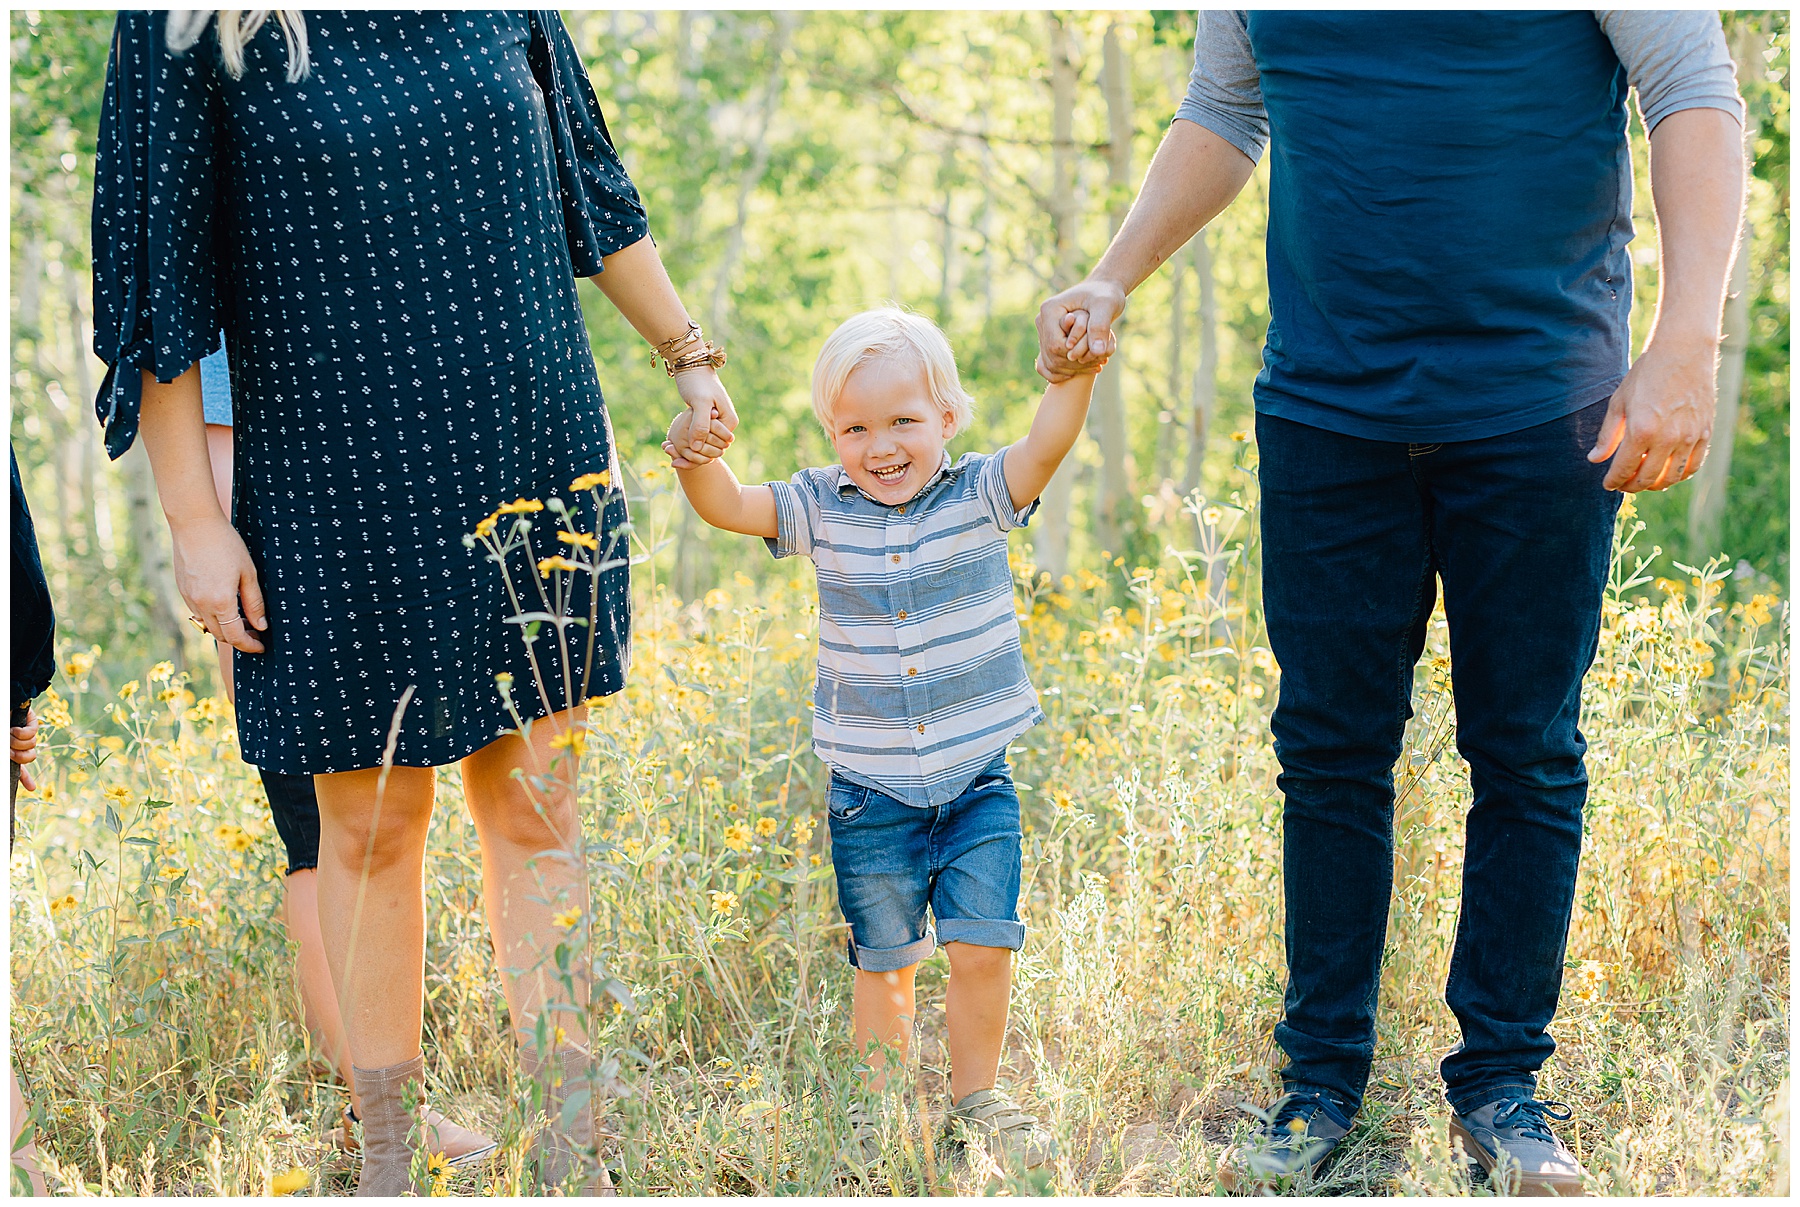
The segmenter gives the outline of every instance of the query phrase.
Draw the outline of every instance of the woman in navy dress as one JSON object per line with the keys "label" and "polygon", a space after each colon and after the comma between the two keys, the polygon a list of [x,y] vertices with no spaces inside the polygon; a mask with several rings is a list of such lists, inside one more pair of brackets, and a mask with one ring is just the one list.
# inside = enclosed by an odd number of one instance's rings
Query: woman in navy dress
{"label": "woman in navy dress", "polygon": [[[585,1019],[587,982],[548,967],[556,914],[588,905],[571,771],[553,739],[584,719],[582,701],[621,688],[628,644],[626,515],[613,441],[575,289],[588,275],[643,337],[675,353],[675,383],[715,456],[736,420],[716,365],[669,282],[578,55],[555,12],[287,12],[220,32],[216,21],[163,13],[122,13],[115,31],[100,133],[94,212],[96,351],[111,367],[95,404],[114,458],[142,431],[171,531],[178,584],[200,624],[236,649],[238,730],[245,760],[271,772],[316,775],[321,825],[319,912],[364,1108],[362,1194],[394,1194],[410,1186],[406,1085],[422,1079],[423,854],[437,766],[458,762],[483,851],[485,902],[525,1068],[549,1083],[550,1131],[538,1146],[538,1177],[603,1184],[587,1108],[563,1132],[559,1106],[587,1080],[592,1061],[570,1020]],[[544,628],[528,648],[498,567],[463,539],[503,502],[564,497],[574,529],[597,536],[596,573],[570,575],[567,612],[591,623]],[[236,489],[229,521],[212,491],[197,367],[223,329],[234,390]],[[513,553],[510,580],[530,592],[556,514],[540,514],[533,554]],[[510,678],[513,707],[538,724],[522,736],[497,684]]]}

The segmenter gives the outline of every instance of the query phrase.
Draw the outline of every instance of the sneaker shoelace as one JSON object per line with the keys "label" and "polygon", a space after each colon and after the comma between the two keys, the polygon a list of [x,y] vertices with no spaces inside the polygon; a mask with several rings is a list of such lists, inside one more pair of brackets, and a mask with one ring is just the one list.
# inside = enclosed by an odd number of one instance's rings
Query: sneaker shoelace
{"label": "sneaker shoelace", "polygon": [[1572,1108],[1563,1103],[1552,1101],[1540,1101],[1530,1097],[1510,1100],[1495,1113],[1492,1125],[1495,1129],[1513,1128],[1522,1136],[1550,1143],[1556,1143],[1555,1135],[1549,1130],[1549,1122],[1565,1122],[1572,1118]]}
{"label": "sneaker shoelace", "polygon": [[[1278,1138],[1296,1137],[1310,1128],[1311,1119],[1321,1112],[1334,1122],[1346,1128],[1350,1126],[1327,1096],[1318,1092],[1303,1091],[1289,1093],[1278,1103],[1266,1126],[1268,1131]],[[1292,1127],[1295,1122],[1301,1123],[1300,1129]]]}

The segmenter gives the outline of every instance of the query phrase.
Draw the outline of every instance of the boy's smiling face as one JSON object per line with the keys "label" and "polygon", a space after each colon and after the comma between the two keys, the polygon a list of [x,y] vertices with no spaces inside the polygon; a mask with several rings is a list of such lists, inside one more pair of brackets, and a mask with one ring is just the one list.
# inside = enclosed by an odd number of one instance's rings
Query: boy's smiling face
{"label": "boy's smiling face", "polygon": [[933,399],[923,365],[911,357],[884,357],[865,361],[850,373],[832,411],[833,446],[855,485],[877,501],[889,505],[900,505],[915,496],[938,470],[948,440],[954,434],[955,418]]}

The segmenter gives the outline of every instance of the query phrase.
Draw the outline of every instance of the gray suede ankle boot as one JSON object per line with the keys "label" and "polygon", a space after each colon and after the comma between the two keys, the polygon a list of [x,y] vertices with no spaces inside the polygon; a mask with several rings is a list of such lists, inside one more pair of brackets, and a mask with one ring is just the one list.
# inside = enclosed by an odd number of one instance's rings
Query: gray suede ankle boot
{"label": "gray suede ankle boot", "polygon": [[416,1119],[406,1105],[409,1094],[417,1102],[423,1095],[423,1054],[406,1062],[370,1071],[356,1066],[354,1073],[362,1101],[361,1117],[363,1162],[355,1195],[394,1197],[409,1192],[424,1195],[429,1189],[413,1179],[411,1168],[413,1152],[408,1140]]}
{"label": "gray suede ankle boot", "polygon": [[[608,1171],[600,1160],[596,1144],[593,1103],[595,1094],[605,1090],[591,1078],[592,1055],[579,1048],[562,1048],[548,1059],[531,1047],[521,1047],[522,1069],[527,1080],[544,1089],[543,1108],[547,1120],[535,1139],[527,1166],[529,1193],[555,1190],[577,1172],[582,1176],[580,1187],[569,1193],[585,1197],[609,1196],[615,1193]],[[565,1128],[563,1117],[564,1104],[581,1089],[589,1091]]]}

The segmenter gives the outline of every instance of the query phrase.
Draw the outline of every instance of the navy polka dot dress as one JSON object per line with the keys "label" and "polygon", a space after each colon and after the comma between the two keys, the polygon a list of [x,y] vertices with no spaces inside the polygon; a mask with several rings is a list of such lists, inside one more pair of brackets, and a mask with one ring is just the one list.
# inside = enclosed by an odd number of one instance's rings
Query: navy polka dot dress
{"label": "navy polka dot dress", "polygon": [[[235,658],[240,739],[246,760],[270,772],[318,774],[379,766],[402,693],[414,691],[397,731],[397,765],[440,766],[472,753],[515,724],[495,680],[510,673],[516,709],[531,718],[622,687],[629,625],[625,514],[605,407],[577,298],[577,280],[649,232],[638,196],[617,157],[582,64],[555,12],[306,12],[312,74],[289,83],[286,42],[273,18],[249,42],[241,80],[224,72],[214,31],[180,57],[167,50],[163,13],[122,14],[116,28],[100,133],[93,218],[96,351],[112,367],[95,403],[114,458],[135,439],[144,367],[169,382],[226,339],[235,404],[236,492],[232,517],[257,566],[268,603],[267,653]],[[568,502],[575,529],[598,535],[596,551],[558,541],[553,511],[535,513],[530,545],[507,558],[514,597],[487,550],[463,541],[500,503],[559,495]],[[539,575],[535,561],[561,553],[586,559],[597,571]],[[577,617],[565,627],[508,623],[521,611]],[[571,493],[574,479],[603,472],[610,486]]]}

